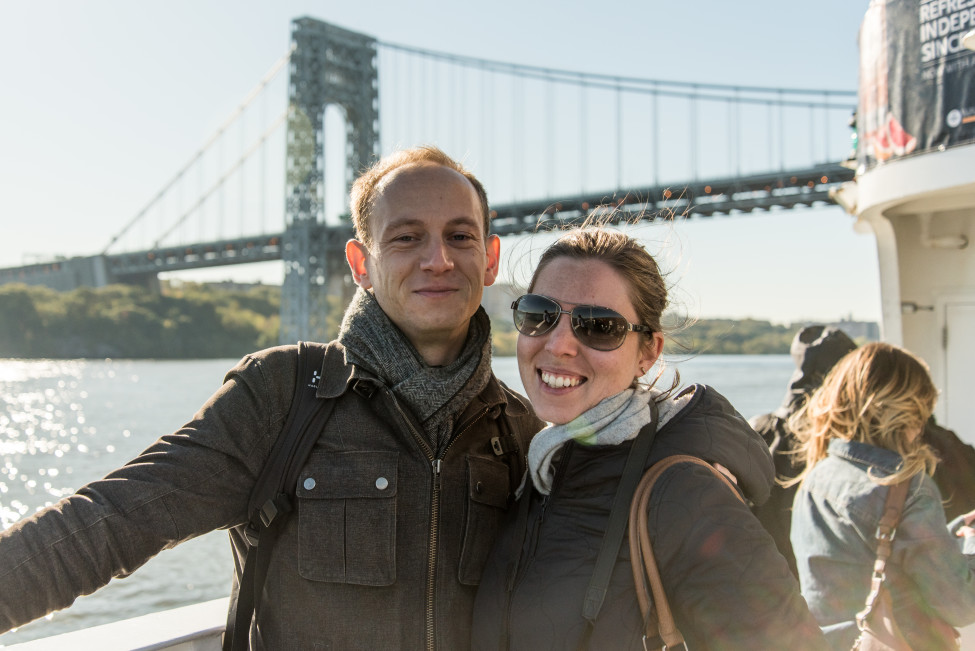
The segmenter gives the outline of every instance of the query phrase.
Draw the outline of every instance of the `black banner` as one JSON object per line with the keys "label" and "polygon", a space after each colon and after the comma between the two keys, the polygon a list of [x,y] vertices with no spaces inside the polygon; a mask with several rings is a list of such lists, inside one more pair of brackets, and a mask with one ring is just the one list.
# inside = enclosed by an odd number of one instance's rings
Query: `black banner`
{"label": "black banner", "polygon": [[871,0],[860,30],[860,82],[857,120],[858,142],[858,171],[862,172],[884,162],[931,151],[940,151],[956,145],[975,143],[975,52],[962,46],[962,38],[975,28],[975,0]]}

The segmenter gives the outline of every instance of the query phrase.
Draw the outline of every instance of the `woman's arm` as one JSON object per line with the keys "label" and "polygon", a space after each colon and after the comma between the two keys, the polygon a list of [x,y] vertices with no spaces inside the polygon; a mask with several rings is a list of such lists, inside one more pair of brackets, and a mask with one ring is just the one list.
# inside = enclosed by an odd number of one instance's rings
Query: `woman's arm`
{"label": "woman's arm", "polygon": [[691,648],[724,649],[761,648],[824,649],[829,648],[799,591],[799,585],[771,538],[748,508],[708,468],[682,463],[662,476],[651,498],[650,534],[672,609]]}
{"label": "woman's arm", "polygon": [[909,496],[894,542],[892,562],[900,565],[919,590],[921,597],[928,607],[953,626],[963,626],[975,622],[975,537],[960,535],[972,520],[962,516],[946,526],[940,494],[930,478],[923,475],[919,489]]}

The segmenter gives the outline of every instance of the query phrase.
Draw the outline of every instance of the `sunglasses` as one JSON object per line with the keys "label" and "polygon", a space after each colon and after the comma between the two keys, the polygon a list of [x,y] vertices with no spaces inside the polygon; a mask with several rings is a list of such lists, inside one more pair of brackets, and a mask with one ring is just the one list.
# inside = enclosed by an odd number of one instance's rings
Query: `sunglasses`
{"label": "sunglasses", "polygon": [[536,294],[525,294],[512,303],[514,325],[521,334],[534,337],[543,335],[554,329],[563,313],[570,316],[571,328],[577,339],[587,347],[601,351],[611,351],[621,347],[629,331],[652,333],[653,329],[647,326],[631,324],[621,314],[604,307],[589,305],[577,305],[570,311],[563,310],[559,303],[548,297]]}

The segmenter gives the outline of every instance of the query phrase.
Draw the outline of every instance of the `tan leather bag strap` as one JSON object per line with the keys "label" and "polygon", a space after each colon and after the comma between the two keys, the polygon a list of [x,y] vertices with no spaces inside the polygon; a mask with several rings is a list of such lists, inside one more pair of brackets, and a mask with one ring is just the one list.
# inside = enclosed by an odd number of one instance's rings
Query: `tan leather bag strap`
{"label": "tan leather bag strap", "polygon": [[886,578],[886,564],[892,552],[892,545],[901,517],[909,490],[910,477],[898,483],[889,486],[883,512],[876,531],[877,553],[871,580],[871,589],[865,601],[865,608],[856,615],[856,620],[859,627],[863,627],[867,618],[877,603],[883,585]]}
{"label": "tan leather bag strap", "polygon": [[664,590],[650,540],[648,523],[649,498],[654,484],[665,471],[677,464],[691,463],[707,467],[728,486],[738,499],[744,503],[744,499],[730,479],[704,460],[688,455],[672,455],[658,462],[646,471],[637,488],[630,509],[629,545],[634,581],[640,609],[644,617],[644,646],[649,639],[660,637],[668,649],[684,644],[684,639],[677,627]]}

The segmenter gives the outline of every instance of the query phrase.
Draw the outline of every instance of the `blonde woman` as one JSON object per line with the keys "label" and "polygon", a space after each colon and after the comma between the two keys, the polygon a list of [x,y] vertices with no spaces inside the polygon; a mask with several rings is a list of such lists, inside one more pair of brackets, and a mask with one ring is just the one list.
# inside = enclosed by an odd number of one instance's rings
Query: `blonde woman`
{"label": "blonde woman", "polygon": [[975,512],[966,513],[947,526],[938,489],[931,476],[937,458],[919,436],[933,409],[938,393],[923,362],[905,350],[883,343],[873,343],[849,353],[836,365],[807,403],[789,421],[802,444],[798,452],[807,469],[794,481],[801,482],[792,517],[791,538],[796,555],[803,595],[834,649],[850,649],[858,634],[854,615],[864,607],[876,554],[875,532],[882,513],[889,486],[909,478],[910,487],[888,565],[886,584],[892,595],[896,621],[915,649],[944,649],[946,625],[963,626],[975,621],[975,532],[969,527]]}

